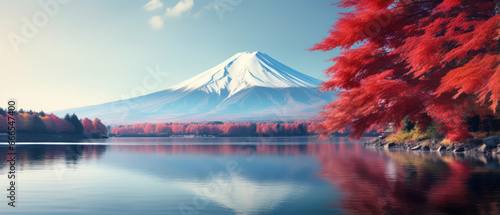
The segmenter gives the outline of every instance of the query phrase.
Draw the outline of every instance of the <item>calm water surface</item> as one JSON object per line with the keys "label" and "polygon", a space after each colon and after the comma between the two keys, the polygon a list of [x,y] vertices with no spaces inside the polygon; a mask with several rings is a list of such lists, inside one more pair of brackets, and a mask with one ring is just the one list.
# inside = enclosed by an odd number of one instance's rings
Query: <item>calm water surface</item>
{"label": "calm water surface", "polygon": [[[497,157],[481,157],[470,159],[462,155],[427,153],[392,152],[363,148],[362,141],[350,141],[344,137],[321,141],[314,138],[112,138],[103,143],[71,144],[28,144],[18,145],[18,180],[16,208],[9,208],[5,197],[0,206],[0,214],[192,214],[407,214],[500,214],[500,164]],[[0,187],[6,188],[8,167],[4,161],[0,167]],[[0,145],[0,158],[6,161],[7,145]],[[1,196],[8,196],[7,191],[3,190]]]}

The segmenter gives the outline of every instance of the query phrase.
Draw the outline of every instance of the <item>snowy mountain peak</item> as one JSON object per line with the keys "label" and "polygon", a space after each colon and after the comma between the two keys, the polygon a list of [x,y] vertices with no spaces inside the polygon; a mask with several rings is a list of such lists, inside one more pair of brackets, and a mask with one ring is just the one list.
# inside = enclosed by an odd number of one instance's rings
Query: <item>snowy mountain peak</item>
{"label": "snowy mountain peak", "polygon": [[277,61],[266,54],[256,51],[238,53],[216,66],[185,81],[168,89],[138,97],[91,106],[77,108],[55,112],[58,116],[63,116],[67,113],[75,113],[82,117],[93,118],[97,117],[107,124],[114,125],[121,125],[133,123],[178,121],[245,121],[306,120],[316,117],[322,107],[337,98],[334,93],[319,93],[317,87],[320,81],[290,68]]}
{"label": "snowy mountain peak", "polygon": [[262,87],[280,88],[295,87],[318,87],[321,81],[296,71],[277,61],[266,54],[258,51],[252,52],[239,52],[220,64],[185,81],[170,88],[173,90],[183,90],[187,91],[196,90],[202,90],[208,93],[217,94],[227,94],[230,96],[244,89],[257,86]]}

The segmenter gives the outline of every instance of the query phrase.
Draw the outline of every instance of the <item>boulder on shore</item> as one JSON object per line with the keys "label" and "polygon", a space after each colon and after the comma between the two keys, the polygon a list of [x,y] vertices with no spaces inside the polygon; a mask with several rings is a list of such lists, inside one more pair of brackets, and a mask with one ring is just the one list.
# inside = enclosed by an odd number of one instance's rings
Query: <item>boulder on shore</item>
{"label": "boulder on shore", "polygon": [[483,140],[484,144],[486,144],[488,146],[496,146],[500,144],[500,136],[495,136],[493,137],[487,138]]}
{"label": "boulder on shore", "polygon": [[446,147],[441,145],[437,150],[437,151],[442,152],[440,151],[445,151],[446,149]]}
{"label": "boulder on shore", "polygon": [[478,149],[478,151],[484,153],[489,151],[493,149],[494,149],[494,147],[486,145],[487,144],[485,144],[481,145]]}
{"label": "boulder on shore", "polygon": [[394,143],[388,143],[384,145],[384,149],[389,149],[394,147],[395,146],[397,145]]}
{"label": "boulder on shore", "polygon": [[420,150],[422,147],[422,145],[418,145],[416,146],[411,148],[411,150]]}

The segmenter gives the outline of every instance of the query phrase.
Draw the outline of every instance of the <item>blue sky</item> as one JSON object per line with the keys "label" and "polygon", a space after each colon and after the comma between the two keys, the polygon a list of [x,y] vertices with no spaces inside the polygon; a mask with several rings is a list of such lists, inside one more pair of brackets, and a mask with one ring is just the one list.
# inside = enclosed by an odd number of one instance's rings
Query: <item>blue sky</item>
{"label": "blue sky", "polygon": [[9,98],[16,98],[20,108],[49,111],[103,103],[131,97],[136,89],[141,87],[144,79],[151,74],[145,68],[158,68],[163,77],[143,92],[150,93],[163,90],[212,67],[241,51],[260,51],[301,72],[325,81],[324,70],[333,64],[325,61],[339,54],[339,49],[327,53],[305,51],[328,35],[328,31],[343,10],[331,5],[336,1],[326,0],[147,0],[142,1],[54,0],[0,0],[1,23],[0,28],[0,69],[3,82],[0,91],[0,107],[5,107]]}

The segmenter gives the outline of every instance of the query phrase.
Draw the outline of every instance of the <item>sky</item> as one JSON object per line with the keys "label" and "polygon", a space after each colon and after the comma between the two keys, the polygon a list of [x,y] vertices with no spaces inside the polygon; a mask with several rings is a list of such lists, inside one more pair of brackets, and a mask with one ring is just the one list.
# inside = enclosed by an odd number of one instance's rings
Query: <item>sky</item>
{"label": "sky", "polygon": [[321,80],[326,80],[324,72],[333,62],[326,61],[341,53],[338,49],[327,52],[312,52],[306,51],[327,36],[331,25],[339,18],[338,12],[347,12],[331,4],[337,2],[330,0],[146,0],[129,1],[108,0],[0,0],[0,81],[0,107],[6,107],[9,99],[16,99],[18,108],[49,111],[99,104],[163,90],[215,66],[238,52],[247,51],[260,51],[296,70]]}

